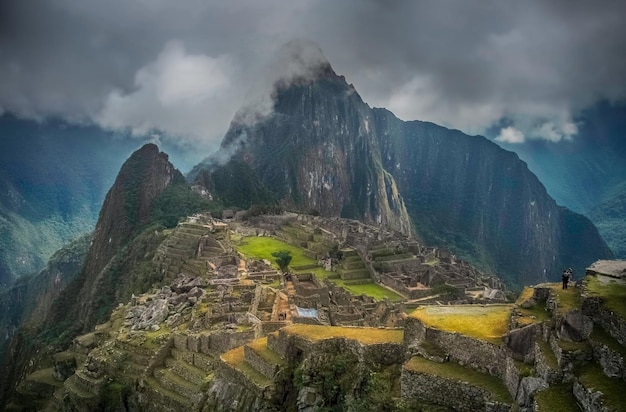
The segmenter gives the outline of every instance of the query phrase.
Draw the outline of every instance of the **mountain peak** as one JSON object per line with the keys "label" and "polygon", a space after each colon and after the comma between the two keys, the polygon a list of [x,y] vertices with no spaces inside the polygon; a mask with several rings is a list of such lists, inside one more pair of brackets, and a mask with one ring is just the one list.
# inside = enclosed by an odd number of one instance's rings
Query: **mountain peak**
{"label": "mountain peak", "polygon": [[322,76],[335,74],[329,62],[324,55],[319,45],[311,40],[303,39],[294,39],[281,46],[277,52],[274,60],[270,67],[275,86],[287,86],[296,81],[310,81]]}

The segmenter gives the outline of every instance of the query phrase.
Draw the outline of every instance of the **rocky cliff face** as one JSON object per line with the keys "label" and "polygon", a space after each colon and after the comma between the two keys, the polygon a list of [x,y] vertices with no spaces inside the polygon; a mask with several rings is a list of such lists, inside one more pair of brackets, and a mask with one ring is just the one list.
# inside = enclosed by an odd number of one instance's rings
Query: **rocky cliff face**
{"label": "rocky cliff face", "polygon": [[[482,269],[495,271],[511,285],[534,283],[557,275],[562,267],[575,265],[579,271],[596,259],[610,257],[611,253],[593,225],[585,218],[558,207],[542,185],[517,156],[478,136],[473,137],[429,123],[400,121],[390,111],[370,108],[342,76],[336,75],[328,63],[318,63],[313,77],[295,79],[290,85],[279,83],[275,91],[273,113],[250,124],[249,117],[241,113],[237,115],[223,141],[221,154],[198,165],[188,177],[202,184],[227,206],[245,207],[257,200],[239,192],[238,197],[229,196],[235,187],[255,187],[251,193],[271,192],[285,207],[305,211],[316,211],[325,216],[340,216],[381,223],[406,233],[414,231],[429,243],[448,246],[457,254],[479,265]],[[584,235],[585,248],[579,247],[581,239],[567,231],[574,221]],[[216,161],[225,154],[233,156],[225,164]]]}

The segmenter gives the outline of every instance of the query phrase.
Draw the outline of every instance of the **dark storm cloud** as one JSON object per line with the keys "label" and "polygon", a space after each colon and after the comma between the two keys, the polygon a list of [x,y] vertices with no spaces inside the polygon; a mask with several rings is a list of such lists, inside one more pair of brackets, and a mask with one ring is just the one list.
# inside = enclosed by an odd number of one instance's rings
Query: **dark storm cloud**
{"label": "dark storm cloud", "polygon": [[538,137],[555,141],[575,135],[579,127],[573,120],[578,112],[600,99],[623,100],[626,94],[626,27],[623,1],[553,1],[549,2],[457,1],[302,1],[296,2],[239,0],[230,2],[143,0],[115,0],[107,2],[67,0],[54,2],[3,1],[0,17],[0,109],[31,117],[57,115],[77,121],[92,121],[113,129],[128,129],[138,134],[156,131],[209,147],[219,141],[238,108],[255,98],[254,93],[267,90],[268,76],[262,74],[279,46],[295,38],[309,38],[319,44],[337,72],[346,76],[370,105],[387,107],[403,118],[429,120],[476,134],[507,119],[499,139],[512,141]]}

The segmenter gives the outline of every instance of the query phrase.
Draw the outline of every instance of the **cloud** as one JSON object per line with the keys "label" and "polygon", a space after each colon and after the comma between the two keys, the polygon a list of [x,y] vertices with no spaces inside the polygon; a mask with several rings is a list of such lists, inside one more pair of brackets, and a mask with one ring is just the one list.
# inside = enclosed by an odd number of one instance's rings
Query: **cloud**
{"label": "cloud", "polygon": [[[429,120],[470,133],[481,133],[504,120],[528,139],[562,140],[576,138],[576,115],[599,100],[622,101],[626,98],[626,5],[622,0],[591,2],[579,0],[533,1],[513,3],[488,0],[477,3],[460,0],[441,2],[415,1],[347,0],[339,2],[304,0],[298,2],[242,0],[227,1],[183,0],[178,2],[134,0],[112,0],[105,3],[92,0],[43,1],[37,2],[0,2],[0,105],[5,111],[36,119],[55,116],[78,122],[93,122],[138,133],[159,128],[162,138],[208,149],[222,136],[239,107],[250,106],[241,113],[268,113],[271,109],[267,85],[273,74],[286,79],[327,56],[336,72],[344,75],[369,105],[388,108],[407,120]],[[288,55],[287,61],[273,60],[277,46],[299,38],[310,38],[321,46],[323,54],[309,47],[306,54]],[[269,74],[261,69],[275,62]]]}
{"label": "cloud", "polygon": [[501,142],[515,144],[523,143],[525,141],[525,137],[523,133],[513,127],[509,126],[510,127],[503,128],[498,135],[495,140]]}
{"label": "cloud", "polygon": [[232,75],[236,70],[230,58],[226,55],[213,57],[200,54],[188,54],[182,41],[171,41],[166,44],[156,60],[141,68],[135,74],[134,89],[128,93],[118,90],[111,91],[105,100],[104,106],[95,119],[101,126],[111,129],[130,129],[134,135],[144,135],[158,130],[167,135],[189,140],[193,143],[211,143],[216,147],[226,130],[222,120],[224,116],[233,116],[229,110],[224,110],[224,105],[219,102],[231,101]]}
{"label": "cloud", "polygon": [[235,115],[234,122],[250,125],[270,115],[273,111],[275,92],[277,88],[285,88],[298,81],[310,81],[316,78],[319,71],[331,66],[318,44],[307,39],[294,39],[283,45],[269,56],[261,74],[247,94],[241,107]]}

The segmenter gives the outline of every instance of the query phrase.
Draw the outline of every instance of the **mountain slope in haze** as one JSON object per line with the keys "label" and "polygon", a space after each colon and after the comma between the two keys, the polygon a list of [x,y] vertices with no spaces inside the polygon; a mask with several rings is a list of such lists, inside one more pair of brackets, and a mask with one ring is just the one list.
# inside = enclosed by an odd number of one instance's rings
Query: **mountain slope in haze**
{"label": "mountain slope in haze", "polygon": [[603,200],[588,212],[588,216],[596,225],[598,229],[612,249],[616,257],[621,258],[626,258],[626,181],[620,185],[615,186],[604,198]]}
{"label": "mountain slope in haze", "polygon": [[104,196],[123,160],[131,151],[136,142],[113,141],[110,135],[100,129],[93,127],[69,126],[63,122],[51,121],[44,123],[20,120],[6,114],[0,117],[0,136],[3,146],[0,152],[0,241],[0,287],[7,287],[13,279],[41,270],[50,256],[63,245],[78,236],[92,231]]}
{"label": "mountain slope in haze", "polygon": [[522,159],[528,162],[529,167],[540,179],[550,194],[558,203],[587,216],[592,220],[617,257],[626,259],[626,232],[622,223],[626,220],[626,213],[618,212],[625,209],[620,206],[619,195],[626,183],[626,164],[623,160],[626,154],[626,105],[603,102],[582,113],[576,120],[579,129],[577,135],[570,140],[561,142],[531,141],[516,145],[500,143],[503,147],[516,151]]}
{"label": "mountain slope in haze", "polygon": [[[472,137],[430,123],[401,121],[386,110],[369,108],[344,78],[335,74],[327,61],[321,61],[314,66],[313,74],[277,84],[272,114],[251,123],[245,112],[237,114],[222,144],[222,152],[233,156],[224,165],[219,154],[194,168],[188,178],[203,185],[213,196],[222,200],[225,206],[245,206],[224,195],[223,186],[233,189],[253,183],[256,194],[269,192],[286,207],[302,211],[314,210],[325,216],[339,216],[378,222],[405,232],[415,231],[429,243],[447,247],[485,270],[493,271],[515,286],[543,281],[558,274],[563,266],[573,266],[580,271],[595,260],[613,256],[589,220],[557,206],[538,180],[515,154],[506,151],[482,137]],[[567,232],[572,228],[585,236],[584,243]],[[227,183],[216,184],[218,174],[227,178]],[[244,175],[232,173],[234,164]]]}
{"label": "mountain slope in haze", "polygon": [[[57,250],[74,238],[93,231],[104,198],[122,164],[137,147],[149,137],[130,137],[91,126],[72,124],[58,120],[37,121],[18,119],[6,113],[0,117],[0,139],[2,146],[0,153],[0,290],[9,287],[13,280],[27,274],[36,273],[44,268],[49,257]],[[175,147],[172,142],[167,148],[168,153],[187,169],[194,163],[188,161],[182,148]]]}
{"label": "mountain slope in haze", "polygon": [[75,277],[80,272],[91,241],[91,235],[85,235],[57,251],[50,259],[45,269],[36,274],[22,276],[18,279],[8,288],[0,292],[0,369],[4,372],[0,378],[0,409],[2,405],[2,401],[8,393],[25,362],[20,362],[34,355],[36,346],[31,336],[22,344],[17,344],[16,335],[20,336],[20,331],[41,327],[53,302],[61,292]]}

